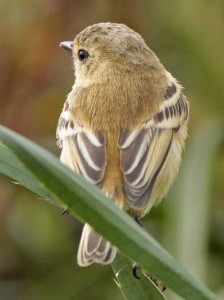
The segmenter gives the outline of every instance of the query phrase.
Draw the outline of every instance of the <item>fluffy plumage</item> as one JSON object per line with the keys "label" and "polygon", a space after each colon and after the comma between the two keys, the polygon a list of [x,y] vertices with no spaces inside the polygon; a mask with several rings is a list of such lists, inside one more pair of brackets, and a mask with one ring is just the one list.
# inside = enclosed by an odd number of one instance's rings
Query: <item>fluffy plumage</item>
{"label": "fluffy plumage", "polygon": [[[65,49],[72,50],[75,72],[75,83],[66,101],[58,123],[57,136],[62,149],[61,156],[61,161],[78,173],[97,186],[121,208],[128,210],[134,216],[142,217],[159,201],[167,194],[169,188],[178,172],[181,159],[181,155],[187,135],[187,125],[189,113],[189,105],[182,92],[182,88],[171,74],[167,72],[156,56],[148,47],[140,35],[123,24],[101,23],[86,28],[75,38],[74,42],[67,42]],[[78,253],[78,262],[82,267],[95,262],[104,264],[111,263],[116,253],[116,248],[93,231],[87,223],[83,230]],[[80,60],[79,50],[83,50],[88,54],[84,60]]]}

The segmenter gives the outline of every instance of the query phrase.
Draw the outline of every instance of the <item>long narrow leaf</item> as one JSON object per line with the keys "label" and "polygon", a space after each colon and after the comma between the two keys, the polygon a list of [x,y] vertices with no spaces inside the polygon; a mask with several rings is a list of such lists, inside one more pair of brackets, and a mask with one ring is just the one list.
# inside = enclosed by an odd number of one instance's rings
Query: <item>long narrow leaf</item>
{"label": "long narrow leaf", "polygon": [[54,203],[56,206],[57,204],[56,199],[52,200],[51,193],[46,190],[46,188],[41,181],[37,180],[37,179],[25,166],[15,155],[11,150],[1,143],[0,144],[0,173],[4,174],[11,178],[16,182],[37,194],[44,198],[44,199]]}
{"label": "long narrow leaf", "polygon": [[133,265],[129,259],[118,253],[116,257],[112,265],[112,266],[117,282],[117,284],[121,291],[125,299],[130,300],[146,300],[150,299],[157,300],[166,300],[166,298],[155,284],[147,277],[142,273],[137,275],[140,276],[140,280],[138,280],[133,276],[132,271],[132,265]]}
{"label": "long narrow leaf", "polygon": [[0,138],[3,144],[10,148],[36,178],[41,182],[47,191],[51,193],[53,199],[57,200],[56,205],[59,201],[67,206],[70,211],[80,219],[84,220],[91,224],[95,229],[99,233],[109,240],[123,252],[151,274],[162,281],[167,286],[186,299],[191,299],[200,300],[205,299],[214,300],[218,298],[199,281],[177,264],[173,258],[145,231],[136,224],[126,213],[119,209],[110,201],[95,187],[60,163],[52,154],[25,138],[1,126],[0,129]]}

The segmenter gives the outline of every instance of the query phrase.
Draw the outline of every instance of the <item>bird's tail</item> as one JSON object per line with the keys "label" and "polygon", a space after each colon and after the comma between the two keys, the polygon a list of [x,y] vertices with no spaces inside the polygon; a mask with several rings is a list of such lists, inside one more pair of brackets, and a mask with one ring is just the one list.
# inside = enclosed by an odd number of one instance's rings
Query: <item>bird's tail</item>
{"label": "bird's tail", "polygon": [[77,259],[78,265],[83,266],[87,266],[93,263],[110,264],[114,259],[117,251],[115,247],[111,245],[112,244],[108,241],[104,240],[102,236],[98,235],[91,227],[91,226],[86,223],[84,226],[79,246]]}

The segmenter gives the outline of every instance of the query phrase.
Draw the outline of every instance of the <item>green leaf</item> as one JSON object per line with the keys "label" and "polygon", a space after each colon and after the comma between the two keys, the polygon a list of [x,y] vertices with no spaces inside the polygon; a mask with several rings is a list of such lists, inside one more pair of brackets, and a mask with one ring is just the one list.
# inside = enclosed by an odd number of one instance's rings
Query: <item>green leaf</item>
{"label": "green leaf", "polygon": [[[101,234],[110,241],[129,257],[138,263],[142,268],[146,270],[156,278],[160,279],[163,283],[185,299],[204,300],[218,299],[205,285],[195,278],[177,263],[148,233],[139,226],[123,211],[119,209],[101,193],[99,189],[92,185],[83,178],[79,176],[63,165],[52,154],[25,138],[1,126],[0,129],[0,139],[19,159],[24,165],[37,179],[51,196],[51,200],[57,204],[60,202],[67,206],[71,213],[77,216],[79,219],[84,220],[93,226],[97,232]],[[1,160],[5,161],[3,155]]]}
{"label": "green leaf", "polygon": [[56,200],[53,201],[51,195],[46,189],[42,182],[38,180],[37,179],[25,166],[15,155],[12,151],[0,142],[0,173],[4,174],[11,178],[17,183],[23,186],[44,198],[44,199],[54,203],[55,205],[59,205],[60,204],[56,202]]}
{"label": "green leaf", "polygon": [[116,282],[122,293],[125,299],[130,300],[146,300],[150,299],[157,300],[166,300],[166,298],[159,289],[150,279],[150,278],[142,273],[137,275],[141,278],[139,280],[134,277],[132,273],[132,269],[133,263],[129,259],[118,253],[112,265],[113,270],[117,281]]}

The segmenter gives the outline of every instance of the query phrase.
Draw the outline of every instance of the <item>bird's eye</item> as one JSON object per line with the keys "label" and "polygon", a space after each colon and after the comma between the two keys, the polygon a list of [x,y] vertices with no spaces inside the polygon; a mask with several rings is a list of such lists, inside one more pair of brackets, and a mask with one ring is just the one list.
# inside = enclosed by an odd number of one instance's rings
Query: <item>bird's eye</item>
{"label": "bird's eye", "polygon": [[78,52],[78,57],[81,62],[82,62],[86,61],[89,55],[89,54],[86,50],[80,49]]}

